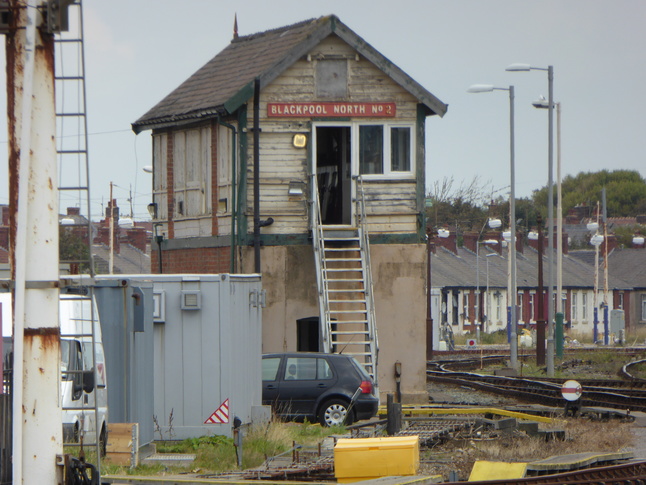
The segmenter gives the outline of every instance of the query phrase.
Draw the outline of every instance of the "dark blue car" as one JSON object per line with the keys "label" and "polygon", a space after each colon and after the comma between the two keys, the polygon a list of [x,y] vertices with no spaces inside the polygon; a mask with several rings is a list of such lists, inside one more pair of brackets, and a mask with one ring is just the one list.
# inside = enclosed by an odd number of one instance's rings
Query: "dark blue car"
{"label": "dark blue car", "polygon": [[353,357],[340,354],[330,354],[296,352],[263,355],[262,366],[263,391],[262,400],[264,405],[271,405],[274,413],[285,419],[318,421],[322,426],[348,425],[358,420],[369,419],[376,414],[379,402],[372,380],[363,367]]}

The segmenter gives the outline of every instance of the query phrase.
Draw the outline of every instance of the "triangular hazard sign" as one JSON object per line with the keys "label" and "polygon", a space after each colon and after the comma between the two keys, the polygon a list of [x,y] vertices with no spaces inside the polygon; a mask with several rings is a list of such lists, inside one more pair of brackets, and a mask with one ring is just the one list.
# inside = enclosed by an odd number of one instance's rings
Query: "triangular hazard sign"
{"label": "triangular hazard sign", "polygon": [[217,410],[213,412],[210,416],[203,424],[224,424],[229,422],[229,399],[226,399],[218,408]]}

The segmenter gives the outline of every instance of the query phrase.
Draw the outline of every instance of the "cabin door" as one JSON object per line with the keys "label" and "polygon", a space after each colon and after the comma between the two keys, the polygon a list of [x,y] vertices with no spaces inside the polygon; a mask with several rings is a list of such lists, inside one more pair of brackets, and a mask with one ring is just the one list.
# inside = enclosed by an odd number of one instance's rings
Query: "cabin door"
{"label": "cabin door", "polygon": [[316,126],[315,168],[318,182],[318,192],[322,221],[323,225],[352,225],[352,205],[351,126]]}

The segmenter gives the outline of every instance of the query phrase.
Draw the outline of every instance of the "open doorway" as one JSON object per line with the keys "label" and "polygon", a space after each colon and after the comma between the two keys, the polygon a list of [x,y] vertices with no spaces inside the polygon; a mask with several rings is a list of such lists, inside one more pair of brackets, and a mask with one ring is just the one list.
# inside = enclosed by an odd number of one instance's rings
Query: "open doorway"
{"label": "open doorway", "polygon": [[351,126],[316,126],[316,171],[318,183],[319,199],[322,221],[323,225],[351,225],[352,221],[351,130]]}

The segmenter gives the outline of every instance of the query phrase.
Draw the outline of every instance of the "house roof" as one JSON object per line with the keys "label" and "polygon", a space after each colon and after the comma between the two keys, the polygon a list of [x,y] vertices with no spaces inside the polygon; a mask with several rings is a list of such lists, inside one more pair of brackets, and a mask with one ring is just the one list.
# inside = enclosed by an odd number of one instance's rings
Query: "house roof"
{"label": "house roof", "polygon": [[608,271],[611,276],[619,277],[631,284],[633,288],[646,289],[646,250],[642,248],[616,248],[608,255]]}
{"label": "house roof", "polygon": [[[432,287],[474,288],[478,286],[483,289],[487,283],[487,263],[489,276],[489,288],[507,288],[508,263],[506,250],[501,255],[487,248],[482,248],[479,258],[471,251],[462,247],[458,248],[457,254],[443,247],[437,247],[431,263]],[[577,258],[564,255],[562,270],[563,288],[594,288],[594,266],[587,263]],[[526,246],[523,253],[517,252],[516,258],[517,262],[516,280],[518,289],[536,288],[538,284],[538,251]],[[628,289],[634,286],[619,273],[609,274],[609,286],[614,289]],[[543,255],[543,286],[548,287],[547,255]],[[646,251],[642,250],[645,256]]]}
{"label": "house roof", "polygon": [[192,122],[233,113],[253,95],[254,81],[258,77],[261,90],[328,36],[337,35],[425,105],[429,113],[443,116],[448,107],[371,46],[339,20],[337,16],[331,15],[305,21],[284,27],[246,36],[234,37],[229,45],[145,114],[132,124],[133,131],[138,133],[144,130]]}
{"label": "house roof", "polygon": [[[113,270],[114,274],[150,274],[151,259],[149,254],[144,253],[131,245],[121,243],[119,252],[113,254]],[[109,248],[101,244],[94,244],[92,250],[95,264],[98,269],[98,273],[105,274],[109,273],[108,264],[110,256],[110,252]]]}

